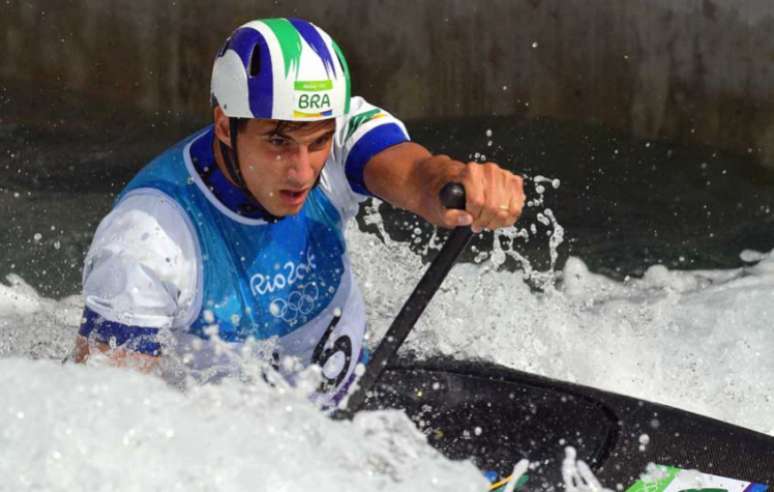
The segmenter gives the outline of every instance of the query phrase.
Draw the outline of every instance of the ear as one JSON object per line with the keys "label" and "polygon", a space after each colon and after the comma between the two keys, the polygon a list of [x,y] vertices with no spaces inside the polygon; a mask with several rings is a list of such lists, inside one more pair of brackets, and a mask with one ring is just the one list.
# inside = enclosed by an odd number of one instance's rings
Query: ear
{"label": "ear", "polygon": [[213,109],[214,131],[217,139],[229,147],[231,147],[229,118],[223,111],[221,107],[218,105]]}

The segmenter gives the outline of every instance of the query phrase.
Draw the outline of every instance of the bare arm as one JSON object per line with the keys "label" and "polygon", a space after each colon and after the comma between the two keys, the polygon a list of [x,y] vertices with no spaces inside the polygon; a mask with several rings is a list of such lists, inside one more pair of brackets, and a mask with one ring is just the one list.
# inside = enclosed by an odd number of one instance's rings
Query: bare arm
{"label": "bare arm", "polygon": [[86,337],[77,334],[75,343],[74,356],[75,363],[85,363],[95,350],[107,356],[110,364],[116,367],[127,367],[135,369],[142,373],[151,373],[158,367],[160,358],[156,356],[140,353],[125,349],[120,347],[112,349],[109,345],[99,342],[89,343]]}
{"label": "bare arm", "polygon": [[[364,171],[364,178],[367,188],[373,193],[394,205],[416,213],[435,225],[450,228],[460,225],[471,225],[475,232],[485,229],[494,229],[513,225],[521,214],[525,200],[522,178],[490,162],[481,164],[473,162],[465,164],[444,155],[433,155],[421,145],[411,142],[406,142],[388,148],[373,157],[367,164]],[[462,183],[466,191],[467,203],[465,211],[445,209],[437,198],[441,188],[451,180]]]}

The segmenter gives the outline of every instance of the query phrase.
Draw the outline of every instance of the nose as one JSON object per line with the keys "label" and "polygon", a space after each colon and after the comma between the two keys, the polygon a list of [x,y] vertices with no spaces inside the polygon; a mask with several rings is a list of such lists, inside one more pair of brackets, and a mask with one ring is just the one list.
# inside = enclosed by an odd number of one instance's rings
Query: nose
{"label": "nose", "polygon": [[314,170],[312,166],[311,156],[307,145],[297,145],[291,161],[291,165],[288,170],[288,179],[295,185],[303,186],[311,182],[314,178]]}

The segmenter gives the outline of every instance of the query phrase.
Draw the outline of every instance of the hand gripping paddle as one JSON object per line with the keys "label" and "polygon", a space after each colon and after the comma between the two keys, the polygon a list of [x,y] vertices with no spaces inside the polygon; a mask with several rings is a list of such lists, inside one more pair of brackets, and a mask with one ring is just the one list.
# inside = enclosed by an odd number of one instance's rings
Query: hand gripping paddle
{"label": "hand gripping paddle", "polygon": [[[357,381],[358,387],[349,397],[345,407],[334,412],[331,417],[339,419],[351,418],[363,404],[378,379],[408,335],[438,289],[461,253],[465,249],[474,234],[469,226],[456,227],[441,250],[433,261],[391,325],[382,341],[373,354],[362,377]],[[459,183],[447,183],[441,190],[439,198],[446,208],[465,209],[465,190]]]}

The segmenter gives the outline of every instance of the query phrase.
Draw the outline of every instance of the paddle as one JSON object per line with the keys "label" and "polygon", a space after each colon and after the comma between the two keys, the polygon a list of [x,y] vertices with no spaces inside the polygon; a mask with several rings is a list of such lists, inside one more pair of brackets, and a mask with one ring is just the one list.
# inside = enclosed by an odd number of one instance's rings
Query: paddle
{"label": "paddle", "polygon": [[[453,231],[443,247],[429,267],[389,328],[382,341],[373,354],[362,377],[358,381],[358,387],[349,397],[345,407],[333,413],[331,417],[339,419],[351,418],[362,405],[378,379],[408,335],[456,261],[471,239],[473,234],[470,226],[458,227]],[[446,208],[465,209],[465,190],[459,183],[448,183],[442,188],[439,198]]]}

